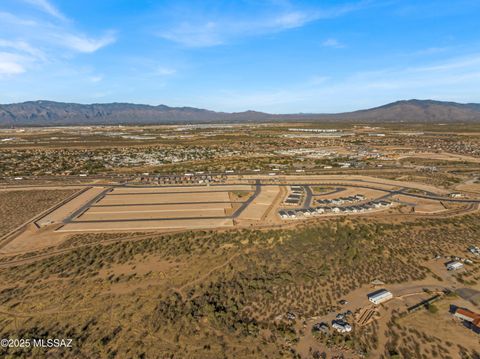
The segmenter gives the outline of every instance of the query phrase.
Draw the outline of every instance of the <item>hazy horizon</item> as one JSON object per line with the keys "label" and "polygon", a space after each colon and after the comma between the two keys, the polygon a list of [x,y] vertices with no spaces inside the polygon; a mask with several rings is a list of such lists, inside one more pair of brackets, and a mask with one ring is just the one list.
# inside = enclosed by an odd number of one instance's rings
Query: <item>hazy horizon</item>
{"label": "hazy horizon", "polygon": [[[93,102],[89,103],[75,102],[71,102],[71,104],[82,105],[86,106],[93,105],[104,105],[119,104],[147,106],[157,107],[162,106],[166,106],[172,108],[195,108],[195,107],[190,106],[187,104],[180,106],[172,106],[164,103],[152,104],[129,102],[116,101],[114,102]],[[232,113],[253,112],[261,112],[273,115],[285,115],[307,114],[329,115],[340,114],[343,112],[297,112],[285,113],[260,111],[250,108],[238,111],[218,111],[207,108],[197,108],[196,109],[218,112]],[[380,107],[386,106],[402,102],[418,101],[421,102],[436,101],[438,100],[426,99],[400,99],[393,102],[375,105],[370,108],[359,108],[344,112],[351,112],[374,109]],[[0,106],[5,105],[3,106],[34,102],[51,102],[68,104],[68,102],[40,99],[33,100],[27,100],[16,103],[0,103]],[[468,105],[472,104],[476,105],[478,103],[467,103],[448,101],[437,101],[440,103],[454,103],[462,105]]]}

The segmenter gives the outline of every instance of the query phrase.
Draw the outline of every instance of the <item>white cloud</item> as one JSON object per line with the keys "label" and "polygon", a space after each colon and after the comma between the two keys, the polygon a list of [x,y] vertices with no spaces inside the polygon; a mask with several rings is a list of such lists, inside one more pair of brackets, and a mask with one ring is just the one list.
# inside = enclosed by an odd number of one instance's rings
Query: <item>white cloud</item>
{"label": "white cloud", "polygon": [[422,49],[413,53],[413,55],[419,55],[421,56],[432,55],[440,53],[445,52],[451,49],[450,47],[430,47],[428,48]]}
{"label": "white cloud", "polygon": [[480,66],[480,55],[473,56],[462,58],[453,59],[445,62],[424,66],[410,68],[406,69],[411,72],[430,72],[460,69],[468,68],[472,66]]}
{"label": "white cloud", "polygon": [[0,37],[0,48],[8,48],[16,50],[19,52],[22,52],[30,55],[38,59],[45,59],[45,55],[44,54],[40,49],[35,48],[28,43],[22,40],[18,40],[16,41],[1,39]]}
{"label": "white cloud", "polygon": [[231,39],[244,36],[253,36],[263,34],[273,33],[289,29],[300,27],[313,20],[313,18],[301,12],[291,12],[276,16],[255,21],[245,21],[229,19],[220,19],[217,21],[212,21],[208,20],[204,22],[193,23],[186,21],[181,22],[169,30],[158,33],[160,37],[180,44],[189,47],[209,47],[224,44]]}
{"label": "white cloud", "polygon": [[337,48],[343,48],[346,46],[340,42],[336,39],[332,38],[328,38],[322,42],[322,46],[326,47]]}
{"label": "white cloud", "polygon": [[0,39],[0,75],[17,75],[26,72],[28,68],[37,62],[44,61],[45,58],[43,53],[26,42],[22,41],[15,41]]}
{"label": "white cloud", "polygon": [[116,39],[113,33],[109,33],[97,39],[88,37],[84,35],[80,34],[68,33],[62,34],[52,34],[53,38],[56,39],[61,46],[83,53],[92,53],[110,44],[114,43]]}
{"label": "white cloud", "polygon": [[22,0],[24,1],[31,4],[35,6],[44,12],[56,18],[64,21],[68,19],[53,5],[47,0]]}
{"label": "white cloud", "polygon": [[5,51],[18,57],[14,60],[2,60],[2,73],[14,75],[22,73],[44,65],[56,63],[58,67],[62,62],[65,67],[68,61],[77,53],[92,53],[116,41],[116,37],[114,31],[109,31],[99,36],[93,36],[82,32],[77,29],[72,21],[54,21],[46,20],[42,13],[46,13],[57,19],[68,20],[49,0],[22,0],[33,5],[29,12],[19,14],[0,11],[0,51]]}
{"label": "white cloud", "polygon": [[286,13],[279,16],[273,19],[272,26],[270,27],[278,27],[281,29],[287,29],[294,28],[302,26],[306,23],[313,20],[314,18],[310,17],[305,13],[298,11]]}
{"label": "white cloud", "polygon": [[185,13],[192,14],[185,9],[169,11],[167,23],[171,24],[155,34],[162,38],[189,47],[209,47],[224,44],[234,39],[251,36],[256,36],[275,33],[301,27],[318,20],[341,16],[349,12],[361,9],[365,7],[366,2],[360,2],[356,4],[322,9],[295,9],[291,6],[279,5],[255,16],[243,17],[237,14],[233,15],[203,14],[199,11],[195,12],[197,18],[185,17]]}
{"label": "white cloud", "polygon": [[224,40],[222,39],[218,30],[218,25],[214,22],[210,21],[206,23],[194,25],[186,22],[181,23],[175,28],[158,34],[161,38],[182,44],[183,45],[189,47],[208,47],[222,44]]}
{"label": "white cloud", "polygon": [[96,75],[89,77],[90,82],[95,83],[97,83],[103,80],[103,76],[101,75]]}
{"label": "white cloud", "polygon": [[0,59],[0,75],[16,75],[25,72],[25,69],[19,64],[14,62],[6,61]]}
{"label": "white cloud", "polygon": [[160,76],[170,76],[175,74],[176,72],[176,70],[172,68],[160,66],[155,69],[154,74]]}
{"label": "white cloud", "polygon": [[0,76],[11,75],[17,75],[25,72],[25,67],[21,64],[22,58],[15,54],[4,52],[0,52]]}

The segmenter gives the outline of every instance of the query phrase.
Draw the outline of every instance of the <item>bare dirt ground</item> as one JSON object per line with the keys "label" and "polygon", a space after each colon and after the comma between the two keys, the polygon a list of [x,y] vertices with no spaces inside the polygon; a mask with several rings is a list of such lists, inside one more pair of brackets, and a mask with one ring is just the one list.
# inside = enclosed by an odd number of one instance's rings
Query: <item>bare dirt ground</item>
{"label": "bare dirt ground", "polygon": [[60,232],[97,232],[124,231],[161,230],[183,229],[187,230],[191,229],[232,227],[233,223],[232,219],[226,218],[224,219],[202,219],[201,221],[197,219],[174,220],[136,221],[123,222],[119,221],[107,223],[96,222],[92,223],[76,223],[74,222],[67,224],[57,231]]}
{"label": "bare dirt ground", "polygon": [[98,205],[111,205],[116,204],[121,205],[144,204],[169,203],[210,202],[218,201],[219,202],[230,202],[228,192],[207,192],[203,193],[195,193],[191,194],[185,193],[178,194],[174,193],[148,194],[131,194],[118,196],[108,195],[96,204]]}
{"label": "bare dirt ground", "polygon": [[56,225],[51,226],[47,226],[39,230],[34,224],[29,224],[23,232],[18,235],[15,239],[0,249],[0,254],[9,254],[21,252],[35,251],[47,247],[60,244],[62,242],[67,238],[64,233],[55,232]]}
{"label": "bare dirt ground", "polygon": [[136,211],[128,211],[128,206],[126,210],[119,212],[114,211],[115,207],[108,207],[112,210],[108,212],[92,212],[89,210],[77,218],[77,220],[84,221],[97,221],[101,220],[116,221],[140,219],[171,218],[190,218],[213,217],[225,217],[225,208],[217,209],[188,210],[164,210]]}
{"label": "bare dirt ground", "polygon": [[316,195],[315,198],[322,199],[331,199],[352,196],[358,194],[363,195],[367,198],[365,199],[372,200],[381,197],[385,195],[385,192],[375,190],[359,188],[355,188],[351,187],[353,188],[347,188],[343,191],[336,193],[329,194],[325,195]]}
{"label": "bare dirt ground", "polygon": [[476,194],[480,194],[480,183],[470,183],[466,184],[460,184],[456,186],[455,187],[456,190],[468,192],[472,192]]}
{"label": "bare dirt ground", "polygon": [[140,212],[170,212],[193,211],[211,210],[227,208],[232,205],[228,203],[200,203],[178,204],[172,204],[164,203],[166,204],[150,205],[140,205],[110,206],[101,207],[97,206],[93,206],[89,209],[88,213],[99,213],[97,214],[105,213]]}
{"label": "bare dirt ground", "polygon": [[280,191],[280,186],[263,186],[261,192],[253,202],[243,211],[239,217],[240,220],[244,219],[260,221],[266,212],[272,204],[272,203]]}
{"label": "bare dirt ground", "polygon": [[395,195],[393,198],[403,203],[408,204],[414,208],[414,213],[433,213],[442,212],[447,210],[441,203],[440,201],[412,197],[400,195]]}
{"label": "bare dirt ground", "polygon": [[[445,342],[454,343],[453,349],[459,346],[468,347],[473,343],[478,342],[478,335],[465,327],[449,313],[449,308],[451,304],[461,307],[471,307],[471,304],[460,298],[456,298],[449,300],[442,300],[434,304],[438,309],[438,313],[431,313],[426,310],[421,310],[411,314],[406,317],[399,320],[400,324],[412,329],[423,332],[427,335],[438,338]],[[454,350],[450,350],[451,357],[455,357],[458,352]]]}
{"label": "bare dirt ground", "polygon": [[79,195],[70,201],[54,211],[50,213],[44,217],[36,221],[38,225],[42,226],[54,223],[61,223],[66,217],[70,215],[83,205],[94,198],[101,193],[105,189],[102,187],[92,187]]}

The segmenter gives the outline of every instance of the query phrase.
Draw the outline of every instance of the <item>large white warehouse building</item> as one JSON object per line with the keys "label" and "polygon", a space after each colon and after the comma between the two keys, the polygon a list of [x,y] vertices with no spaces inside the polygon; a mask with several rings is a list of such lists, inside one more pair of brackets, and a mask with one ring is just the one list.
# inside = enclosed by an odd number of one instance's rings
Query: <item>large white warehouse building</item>
{"label": "large white warehouse building", "polygon": [[383,289],[374,292],[367,295],[369,300],[370,301],[376,305],[380,304],[393,298],[393,294],[390,291]]}

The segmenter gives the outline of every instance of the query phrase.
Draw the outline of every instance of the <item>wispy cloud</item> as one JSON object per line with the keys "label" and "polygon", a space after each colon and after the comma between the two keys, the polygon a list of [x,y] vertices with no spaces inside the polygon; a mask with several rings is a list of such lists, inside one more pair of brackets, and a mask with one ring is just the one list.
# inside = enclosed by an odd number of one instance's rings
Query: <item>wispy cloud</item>
{"label": "wispy cloud", "polygon": [[452,58],[439,62],[434,62],[413,67],[388,68],[372,71],[360,71],[342,78],[332,78],[320,76],[313,76],[309,79],[295,84],[289,83],[288,87],[271,88],[267,91],[244,92],[232,90],[222,90],[216,95],[211,98],[212,103],[205,106],[211,108],[218,108],[225,111],[240,111],[252,108],[264,111],[282,113],[294,112],[300,108],[305,112],[333,112],[358,109],[382,104],[400,99],[419,98],[442,100],[479,101],[476,97],[480,90],[480,53],[475,53],[464,57]]}
{"label": "wispy cloud", "polygon": [[154,74],[158,76],[170,76],[176,74],[177,70],[169,67],[159,66],[154,70]]}
{"label": "wispy cloud", "polygon": [[182,9],[170,10],[169,17],[170,25],[156,32],[158,36],[164,39],[178,43],[187,47],[209,47],[224,44],[237,38],[270,34],[298,28],[319,20],[332,18],[341,16],[347,13],[361,9],[368,5],[368,2],[363,1],[357,3],[327,8],[298,9],[287,3],[288,7],[282,2],[273,2],[276,6],[256,16],[243,17],[239,15],[215,14],[196,13],[197,19],[187,18],[180,14],[192,12]]}
{"label": "wispy cloud", "polygon": [[224,40],[218,30],[219,24],[212,21],[200,24],[193,24],[185,22],[178,25],[172,29],[160,32],[157,35],[162,38],[168,40],[178,43],[188,47],[208,47],[222,44]]}
{"label": "wispy cloud", "polygon": [[67,24],[55,24],[39,19],[34,20],[24,19],[16,15],[6,12],[0,12],[0,19],[3,20],[0,24],[0,31],[8,33],[10,37],[18,37],[28,40],[22,40],[25,45],[28,41],[36,44],[37,47],[48,47],[57,46],[70,49],[78,52],[91,53],[96,51],[116,41],[115,31],[108,31],[99,37],[89,36],[73,28]]}
{"label": "wispy cloud", "polygon": [[345,45],[334,38],[329,38],[325,40],[320,44],[324,47],[337,48],[344,48],[345,46]]}
{"label": "wispy cloud", "polygon": [[412,54],[415,55],[424,56],[431,55],[435,55],[441,53],[447,52],[447,51],[451,50],[451,47],[427,47],[429,48],[422,49],[417,51]]}
{"label": "wispy cloud", "polygon": [[29,19],[24,19],[8,12],[0,11],[0,20],[1,20],[0,24],[6,24],[18,26],[23,26],[27,27],[32,26],[36,26],[37,22],[33,20]]}
{"label": "wispy cloud", "polygon": [[299,12],[280,14],[279,16],[257,21],[242,21],[230,19],[220,19],[194,23],[185,21],[175,25],[171,28],[157,33],[159,37],[175,42],[188,47],[209,47],[224,44],[232,39],[244,36],[252,36],[278,32],[302,26],[309,22],[307,15]]}
{"label": "wispy cloud", "polygon": [[56,18],[64,21],[68,19],[51,3],[47,0],[22,0],[25,2],[33,5],[40,9],[42,11]]}
{"label": "wispy cloud", "polygon": [[108,32],[107,34],[101,37],[97,38],[91,38],[81,34],[68,33],[62,34],[52,34],[52,38],[58,41],[58,44],[64,47],[69,48],[78,52],[85,53],[92,53],[106,46],[115,42],[116,38],[113,32]]}
{"label": "wispy cloud", "polygon": [[265,29],[269,28],[270,30],[274,31],[278,31],[300,27],[311,21],[315,21],[315,16],[310,15],[307,13],[300,11],[291,11],[293,12],[288,12],[280,15],[274,18],[268,23],[265,24]]}
{"label": "wispy cloud", "polygon": [[93,53],[116,41],[115,31],[107,31],[100,35],[92,36],[78,30],[74,22],[70,20],[56,7],[48,0],[21,0],[25,3],[32,6],[21,7],[21,11],[13,13],[6,11],[0,11],[0,51],[3,51],[1,74],[18,75],[45,64],[64,62],[72,58],[77,53]]}
{"label": "wispy cloud", "polygon": [[41,59],[45,59],[45,55],[41,50],[34,47],[28,43],[22,40],[18,40],[16,41],[1,39],[0,37],[0,48],[7,48],[11,49],[28,54],[35,57],[36,58]]}

